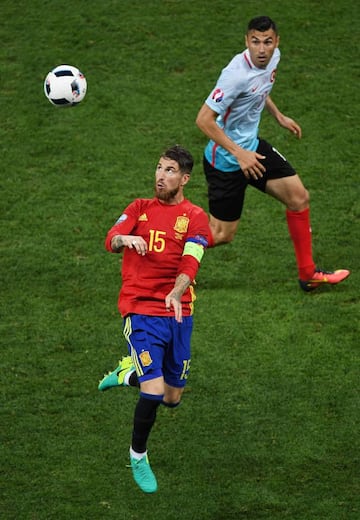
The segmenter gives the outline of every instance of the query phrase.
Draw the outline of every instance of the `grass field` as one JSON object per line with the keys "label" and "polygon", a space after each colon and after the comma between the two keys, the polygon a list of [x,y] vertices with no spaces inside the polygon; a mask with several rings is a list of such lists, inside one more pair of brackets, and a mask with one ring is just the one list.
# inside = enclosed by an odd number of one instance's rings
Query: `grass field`
{"label": "grass field", "polygon": [[[0,515],[5,520],[143,520],[357,520],[360,516],[359,491],[359,241],[358,48],[359,11],[356,3],[339,0],[268,1],[124,0],[84,1],[2,0],[0,7],[2,45],[0,49],[1,251],[1,466]],[[261,131],[298,169],[311,194],[314,254],[324,269],[351,268],[352,276],[340,286],[308,294],[300,293],[291,242],[288,237],[283,208],[273,200],[249,190],[241,226],[233,244],[207,252],[198,279],[191,377],[181,407],[175,411],[161,409],[148,447],[160,491],[147,497],[135,485],[126,466],[136,390],[126,389],[100,394],[97,390],[98,379],[126,352],[116,303],[119,286],[119,257],[104,252],[104,235],[132,198],[150,196],[158,154],[169,144],[180,143],[191,150],[197,162],[187,195],[207,210],[206,189],[200,163],[206,140],[194,124],[195,116],[222,68],[233,55],[243,49],[243,36],[248,19],[266,12],[279,23],[282,59],[272,97],[282,110],[301,124],[304,138],[298,142],[264,115]],[[59,109],[51,106],[43,94],[43,81],[48,71],[62,62],[80,67],[88,79],[88,94],[79,108]]]}

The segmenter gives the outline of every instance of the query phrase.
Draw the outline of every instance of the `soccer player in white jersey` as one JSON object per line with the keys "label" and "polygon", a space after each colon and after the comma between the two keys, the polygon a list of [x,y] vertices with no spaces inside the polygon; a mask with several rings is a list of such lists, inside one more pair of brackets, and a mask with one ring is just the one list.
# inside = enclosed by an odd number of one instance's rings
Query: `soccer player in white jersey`
{"label": "soccer player in white jersey", "polygon": [[210,227],[214,241],[208,245],[214,246],[232,241],[239,223],[243,206],[246,187],[250,185],[270,195],[285,205],[288,228],[294,246],[300,286],[304,291],[310,291],[324,284],[337,284],[349,276],[350,272],[344,269],[339,269],[333,272],[325,271],[316,267],[312,254],[312,242],[309,209],[309,195],[297,173],[284,156],[264,140],[257,136],[262,111],[265,107],[280,125],[291,132],[300,139],[302,134],[301,127],[292,119],[281,113],[270,96],[280,58],[278,29],[275,22],[266,16],[260,16],[249,21],[245,39],[246,49],[234,57],[222,71],[215,86],[198,113],[196,124],[210,140],[205,150],[204,159],[204,171],[207,179],[210,217]]}

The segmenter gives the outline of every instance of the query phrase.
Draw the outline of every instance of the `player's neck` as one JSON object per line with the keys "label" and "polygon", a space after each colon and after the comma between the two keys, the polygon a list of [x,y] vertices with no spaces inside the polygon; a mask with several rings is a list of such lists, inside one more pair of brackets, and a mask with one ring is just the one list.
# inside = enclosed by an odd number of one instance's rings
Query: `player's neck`
{"label": "player's neck", "polygon": [[185,198],[183,194],[178,194],[178,195],[168,200],[163,200],[158,197],[158,201],[162,204],[167,205],[177,205],[184,201]]}

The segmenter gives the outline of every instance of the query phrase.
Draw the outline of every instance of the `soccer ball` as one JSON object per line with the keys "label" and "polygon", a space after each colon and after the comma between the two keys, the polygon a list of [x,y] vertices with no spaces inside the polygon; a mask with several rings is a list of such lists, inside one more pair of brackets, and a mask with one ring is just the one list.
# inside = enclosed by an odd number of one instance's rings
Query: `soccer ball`
{"label": "soccer ball", "polygon": [[87,82],[85,76],[75,67],[68,65],[59,65],[47,74],[44,83],[44,92],[50,103],[59,107],[67,107],[79,104],[85,98],[87,87]]}

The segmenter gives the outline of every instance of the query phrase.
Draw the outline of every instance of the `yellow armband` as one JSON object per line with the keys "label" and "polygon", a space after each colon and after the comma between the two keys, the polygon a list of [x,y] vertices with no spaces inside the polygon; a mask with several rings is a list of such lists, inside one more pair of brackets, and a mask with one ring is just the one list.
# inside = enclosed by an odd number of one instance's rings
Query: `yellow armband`
{"label": "yellow armband", "polygon": [[185,255],[189,255],[193,257],[200,263],[204,253],[204,248],[201,244],[190,241],[186,241],[183,252],[183,256]]}

